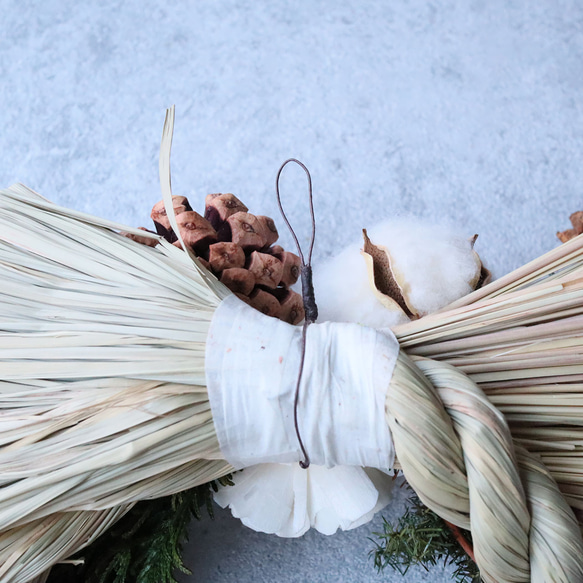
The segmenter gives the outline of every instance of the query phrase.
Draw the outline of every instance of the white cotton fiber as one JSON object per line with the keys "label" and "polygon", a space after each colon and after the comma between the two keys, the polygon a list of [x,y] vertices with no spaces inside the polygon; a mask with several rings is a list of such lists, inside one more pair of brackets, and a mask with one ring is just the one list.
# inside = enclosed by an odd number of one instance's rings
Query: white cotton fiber
{"label": "white cotton fiber", "polygon": [[[461,235],[449,228],[438,226],[419,220],[394,220],[381,223],[367,230],[371,243],[388,248],[396,270],[400,271],[409,288],[408,302],[421,316],[429,314],[470,293],[480,271],[480,263],[472,248],[468,234]],[[361,254],[362,240],[342,250],[339,255],[320,265],[314,265],[314,280],[316,299],[319,309],[319,321],[334,321],[355,322],[377,328],[390,327],[408,320],[402,310],[385,308],[377,298],[371,287],[365,261]]]}
{"label": "white cotton fiber", "polygon": [[355,243],[345,248],[339,255],[321,264],[313,264],[313,277],[316,302],[318,306],[318,321],[352,322],[376,328],[391,327],[408,320],[407,316],[400,310],[387,310],[377,298],[369,282],[369,278],[365,261],[360,252],[362,245]]}

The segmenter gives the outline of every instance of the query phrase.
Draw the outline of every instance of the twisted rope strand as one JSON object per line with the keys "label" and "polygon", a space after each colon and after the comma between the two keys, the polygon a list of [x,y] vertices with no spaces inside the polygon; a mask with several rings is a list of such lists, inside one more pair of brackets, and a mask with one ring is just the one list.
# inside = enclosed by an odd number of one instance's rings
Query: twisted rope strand
{"label": "twisted rope strand", "polygon": [[[477,563],[485,583],[583,583],[583,541],[577,520],[553,479],[542,463],[522,448],[515,450],[510,432],[503,416],[468,377],[450,365],[426,359],[411,359],[401,351],[397,367],[387,395],[386,412],[395,443],[396,452],[405,475],[424,503],[445,519],[467,529],[468,511]],[[463,453],[464,470],[459,468],[460,449]],[[456,493],[452,498],[452,486]]]}

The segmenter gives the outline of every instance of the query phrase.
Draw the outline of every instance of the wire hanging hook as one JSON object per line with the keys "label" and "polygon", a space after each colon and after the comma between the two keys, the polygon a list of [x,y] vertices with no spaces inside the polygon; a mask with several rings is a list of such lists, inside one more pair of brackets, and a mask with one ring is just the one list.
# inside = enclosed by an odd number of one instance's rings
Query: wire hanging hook
{"label": "wire hanging hook", "polygon": [[[295,158],[290,158],[281,165],[277,174],[276,181],[276,192],[277,202],[284,221],[286,224],[294,240],[301,262],[301,269],[302,291],[305,313],[305,319],[306,323],[312,323],[316,321],[318,313],[314,292],[312,277],[311,261],[315,238],[316,225],[313,204],[313,197],[312,182],[310,172],[304,164]],[[308,195],[312,227],[312,233],[306,262],[304,255],[294,229],[292,227],[282,206],[279,185],[281,174],[286,165],[293,162],[300,166],[306,174],[308,181],[308,185],[309,191]]]}
{"label": "wire hanging hook", "polygon": [[[307,469],[310,464],[310,459],[302,440],[298,422],[298,410],[300,387],[305,361],[307,329],[310,324],[316,321],[318,314],[313,285],[311,262],[315,238],[316,226],[313,205],[313,196],[311,176],[306,166],[297,159],[292,158],[285,161],[279,169],[276,179],[276,195],[279,208],[283,218],[295,242],[301,262],[301,270],[302,292],[305,316],[302,332],[300,364],[299,368],[294,400],[294,424],[297,437],[304,460],[299,462],[300,467]],[[281,174],[285,166],[292,162],[298,164],[306,173],[309,191],[308,195],[312,227],[312,234],[306,261],[296,234],[289,221],[282,206],[279,185]]]}

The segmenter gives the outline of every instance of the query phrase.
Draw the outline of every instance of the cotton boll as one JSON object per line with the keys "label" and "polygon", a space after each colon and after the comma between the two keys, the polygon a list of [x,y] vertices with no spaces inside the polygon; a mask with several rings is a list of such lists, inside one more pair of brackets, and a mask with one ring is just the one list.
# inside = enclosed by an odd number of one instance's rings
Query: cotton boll
{"label": "cotton boll", "polygon": [[479,277],[481,264],[473,249],[469,238],[443,226],[437,226],[424,222],[412,221],[389,221],[379,224],[369,231],[369,236],[374,243],[388,248],[395,263],[395,267],[403,274],[410,288],[410,300],[420,315],[426,315],[441,308],[471,292]]}
{"label": "cotton boll", "polygon": [[[406,289],[406,299],[412,310],[422,316],[435,311],[473,291],[480,274],[481,263],[468,238],[444,227],[417,220],[391,220],[379,224],[368,230],[369,237],[373,244],[387,248],[391,259],[391,267]],[[371,282],[361,250],[363,246],[361,241],[348,247],[338,255],[320,266],[314,265],[314,282],[321,320],[355,322],[377,328],[391,327],[408,320],[403,311],[397,308],[389,309],[381,304]]]}
{"label": "cotton boll", "polygon": [[315,264],[313,270],[313,278],[315,293],[319,314],[318,321],[351,322],[377,328],[391,327],[407,321],[407,316],[399,309],[389,310],[382,305],[370,284],[366,264],[361,254],[362,243],[356,243],[347,247],[338,255],[319,265]]}

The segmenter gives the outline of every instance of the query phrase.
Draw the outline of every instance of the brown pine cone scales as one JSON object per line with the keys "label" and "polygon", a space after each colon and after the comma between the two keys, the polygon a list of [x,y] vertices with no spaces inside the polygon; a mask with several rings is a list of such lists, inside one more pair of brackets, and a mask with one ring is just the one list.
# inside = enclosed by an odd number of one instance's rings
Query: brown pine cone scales
{"label": "brown pine cone scales", "polygon": [[284,288],[279,288],[273,292],[275,296],[279,300],[281,308],[279,316],[280,319],[289,323],[296,321],[299,315],[304,313],[303,301],[302,297],[298,294]]}
{"label": "brown pine cone scales", "polygon": [[221,273],[220,280],[223,283],[232,291],[236,293],[248,296],[252,293],[256,283],[256,280],[253,274],[249,271],[243,268],[234,267],[226,269]]}
{"label": "brown pine cone scales", "polygon": [[[217,241],[217,233],[210,223],[200,215],[194,211],[185,211],[176,215],[176,219],[180,233],[185,245],[191,248],[196,252],[203,252],[209,248],[209,245]],[[181,244],[178,239],[173,244],[181,248]]]}
{"label": "brown pine cone scales", "polygon": [[270,246],[277,241],[279,235],[273,219],[265,216],[256,216],[257,220],[261,228],[261,233],[265,241],[265,246]]}
{"label": "brown pine cone scales", "polygon": [[244,267],[246,259],[243,249],[235,243],[231,242],[218,242],[209,246],[209,256],[208,261],[213,271],[218,273],[226,269],[240,267],[240,268]]}
{"label": "brown pine cone scales", "polygon": [[278,300],[274,296],[263,290],[256,288],[250,295],[250,305],[268,316],[279,318],[281,311],[281,306]]}
{"label": "brown pine cone scales", "polygon": [[573,228],[561,232],[557,232],[557,236],[563,244],[564,243],[570,240],[579,235],[583,234],[583,211],[577,211],[569,217],[572,224]]}
{"label": "brown pine cone scales", "polygon": [[[151,217],[154,222],[157,233],[165,238],[172,243],[177,239],[171,228],[167,215],[164,203],[164,201],[160,201],[152,208]],[[186,197],[178,196],[173,196],[173,205],[176,216],[187,211],[191,211],[192,209]]]}
{"label": "brown pine cone scales", "polygon": [[[278,232],[274,221],[270,217],[251,214],[245,204],[231,193],[214,193],[206,196],[204,216],[194,211],[186,197],[173,196],[174,211],[182,239],[198,258],[203,266],[210,271],[242,300],[268,316],[276,317],[293,325],[299,324],[305,317],[302,297],[288,288],[299,279],[301,262],[298,256],[275,244],[278,239]],[[157,233],[180,248],[180,243],[169,222],[162,200],[153,207],[151,215]]]}
{"label": "brown pine cone scales", "polygon": [[281,261],[283,269],[281,282],[284,287],[289,287],[297,281],[300,275],[301,262],[298,256],[290,252],[284,251],[275,255]]}
{"label": "brown pine cone scales", "polygon": [[[145,237],[129,233],[123,232],[122,234],[126,237],[131,239],[136,242],[149,246],[154,247],[158,244],[158,240],[153,238]],[[143,227],[139,227],[140,230],[153,233],[147,229]]]}
{"label": "brown pine cone scales", "polygon": [[246,253],[261,249],[266,246],[266,239],[263,235],[263,226],[255,216],[246,212],[237,212],[228,218],[223,230],[220,231],[223,236],[229,236],[230,240],[240,245]]}
{"label": "brown pine cone scales", "polygon": [[246,213],[249,209],[236,197],[230,193],[224,194],[214,194],[206,196],[205,205],[205,218],[212,224],[215,229],[219,230],[220,228],[230,216],[238,212],[242,212]]}
{"label": "brown pine cone scales", "polygon": [[276,289],[280,283],[283,273],[283,263],[276,257],[269,254],[253,251],[250,256],[248,263],[247,268],[255,277],[257,284],[272,289]]}

